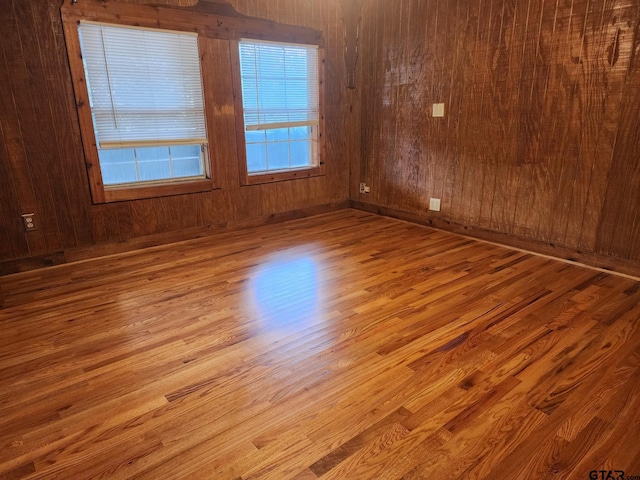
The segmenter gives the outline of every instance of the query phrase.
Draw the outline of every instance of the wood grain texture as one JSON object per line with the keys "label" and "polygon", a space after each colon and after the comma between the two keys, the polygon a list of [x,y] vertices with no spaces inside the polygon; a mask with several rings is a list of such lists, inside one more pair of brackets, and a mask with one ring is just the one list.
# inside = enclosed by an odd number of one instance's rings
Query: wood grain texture
{"label": "wood grain texture", "polygon": [[[317,29],[324,34],[326,56],[325,117],[325,176],[246,187],[240,187],[232,93],[216,93],[213,119],[221,140],[216,145],[220,190],[153,199],[121,201],[111,208],[91,204],[59,12],[61,0],[34,2],[0,0],[5,14],[0,49],[0,261],[39,265],[38,259],[82,249],[163,234],[170,238],[183,229],[203,229],[303,209],[353,200],[484,231],[507,238],[531,240],[532,244],[553,245],[577,255],[611,258],[615,263],[640,262],[638,123],[640,24],[639,0],[365,0],[362,11],[356,89],[347,89],[343,10],[340,0],[234,0],[229,2],[240,14]],[[209,50],[221,75],[212,80],[212,88],[229,88],[227,52],[212,41]],[[19,214],[35,212],[39,230],[25,234]],[[429,116],[432,102],[446,103],[445,119]],[[426,213],[429,197],[442,197],[442,212]],[[194,6],[195,0],[159,0],[159,5]],[[372,193],[362,198],[357,189],[362,180],[372,186]]]}
{"label": "wood grain texture", "polygon": [[357,0],[353,1],[341,2],[344,23],[345,49],[345,63],[347,74],[347,84],[348,88],[352,89],[356,88],[356,70],[358,59],[358,45],[361,27],[360,23],[362,19],[362,8],[364,0]]}
{"label": "wood grain texture", "polygon": [[[357,138],[356,123],[349,124],[349,118],[359,118],[359,110],[347,115],[347,89],[341,77],[328,78],[325,88],[325,113],[330,122],[324,161],[325,176],[280,182],[276,185],[240,186],[228,52],[216,39],[208,39],[204,50],[215,57],[212,62],[216,71],[211,80],[211,89],[228,89],[212,93],[216,105],[207,112],[208,121],[215,126],[210,145],[215,151],[219,178],[215,179],[218,189],[209,192],[181,194],[161,198],[120,201],[111,206],[93,205],[91,200],[60,15],[61,0],[34,2],[0,0],[4,17],[0,48],[0,200],[0,262],[23,262],[25,268],[40,263],[31,260],[97,246],[100,250],[107,244],[116,247],[123,242],[163,234],[170,238],[185,229],[207,229],[218,225],[259,222],[265,217],[349,201],[349,159],[357,154],[358,143],[346,138]],[[343,71],[344,38],[335,33],[342,30],[340,0],[285,2],[281,0],[252,1],[238,0],[229,2],[240,14],[309,27],[322,32],[325,37],[326,67],[330,74]],[[38,231],[27,233],[22,230],[21,213],[35,213]],[[163,0],[159,4],[189,6],[196,3],[190,0]],[[351,91],[348,98],[356,98]]]}
{"label": "wood grain texture", "polygon": [[589,478],[590,470],[617,469],[638,475],[640,393],[640,282],[484,243],[450,233],[355,210],[349,209],[290,222],[216,234],[206,238],[0,278],[5,303],[0,315],[0,478],[152,478],[276,479]]}
{"label": "wood grain texture", "polygon": [[[640,3],[632,0],[447,0],[367,0],[364,7],[361,57],[363,70],[361,155],[351,181],[352,199],[407,212],[569,248],[577,252],[602,254],[625,260],[639,261],[638,175],[639,81],[637,57],[640,46]],[[431,104],[445,102],[446,118],[431,118]],[[442,198],[442,212],[427,212],[430,197]],[[356,189],[360,181],[371,185],[371,193],[363,197]]]}

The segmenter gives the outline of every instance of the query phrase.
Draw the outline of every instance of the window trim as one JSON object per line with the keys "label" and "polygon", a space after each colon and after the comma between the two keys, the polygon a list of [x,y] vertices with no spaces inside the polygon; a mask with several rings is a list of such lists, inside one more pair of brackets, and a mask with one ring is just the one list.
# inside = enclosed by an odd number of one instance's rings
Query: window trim
{"label": "window trim", "polygon": [[[247,160],[245,134],[244,109],[242,94],[239,43],[239,39],[234,39],[229,42],[232,66],[232,78],[235,107],[236,133],[236,140],[238,155],[238,167],[241,186],[247,186],[321,176],[325,175],[325,141],[324,100],[325,96],[324,87],[324,77],[325,53],[322,43],[307,43],[307,45],[316,45],[318,49],[318,69],[319,89],[318,93],[319,109],[317,140],[317,151],[318,165],[256,174],[249,174],[247,166]],[[264,36],[254,37],[246,34],[243,38],[259,41],[272,41],[283,44],[296,44],[285,40],[273,40]]]}
{"label": "window trim", "polygon": [[[205,178],[170,179],[154,182],[136,183],[105,187],[100,166],[97,142],[94,128],[87,84],[83,63],[77,22],[64,22],[65,35],[74,90],[86,166],[92,200],[94,204],[203,192],[216,189],[217,165],[212,154],[210,132],[214,131],[211,116],[205,113],[213,102],[206,86],[206,76],[211,74],[206,62],[201,62],[201,73],[203,81],[203,91],[205,114],[205,123],[209,147],[203,153],[203,158]],[[203,44],[204,38],[198,34],[198,46],[201,51],[205,48]],[[113,22],[109,24],[136,27],[126,22]],[[160,26],[159,30],[169,30]]]}

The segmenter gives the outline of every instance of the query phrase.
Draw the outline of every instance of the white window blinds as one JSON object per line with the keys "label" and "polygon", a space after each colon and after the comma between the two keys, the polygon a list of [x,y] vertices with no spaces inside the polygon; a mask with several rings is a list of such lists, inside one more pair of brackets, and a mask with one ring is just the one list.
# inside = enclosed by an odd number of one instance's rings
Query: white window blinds
{"label": "white window blinds", "polygon": [[318,50],[316,46],[296,45],[243,40],[239,42],[241,79],[245,126],[246,131],[272,129],[303,126],[314,126],[318,124],[319,97],[318,62]]}
{"label": "white window blinds", "polygon": [[81,22],[79,26],[80,38],[95,130],[99,148],[133,147],[155,145],[206,144],[206,136],[204,106],[197,35],[193,34]]}

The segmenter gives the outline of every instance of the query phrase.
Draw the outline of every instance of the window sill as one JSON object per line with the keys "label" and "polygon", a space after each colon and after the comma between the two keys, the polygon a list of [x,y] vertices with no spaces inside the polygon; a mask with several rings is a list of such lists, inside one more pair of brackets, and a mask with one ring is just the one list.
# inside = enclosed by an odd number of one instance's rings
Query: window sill
{"label": "window sill", "polygon": [[301,169],[255,174],[246,175],[242,180],[242,185],[245,186],[270,183],[293,180],[322,176],[325,174],[323,164],[322,166]]}
{"label": "window sill", "polygon": [[169,183],[115,187],[107,187],[103,189],[104,201],[96,201],[94,198],[94,203],[106,203],[169,196],[210,191],[214,189],[215,185],[211,179],[198,179],[194,180]]}

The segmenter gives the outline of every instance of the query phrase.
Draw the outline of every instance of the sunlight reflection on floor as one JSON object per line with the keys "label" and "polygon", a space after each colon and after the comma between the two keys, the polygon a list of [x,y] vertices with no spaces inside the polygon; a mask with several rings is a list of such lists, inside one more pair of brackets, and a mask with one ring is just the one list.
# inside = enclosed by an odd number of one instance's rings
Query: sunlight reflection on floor
{"label": "sunlight reflection on floor", "polygon": [[294,251],[285,251],[273,256],[265,263],[257,267],[250,284],[250,293],[255,307],[263,325],[270,327],[287,328],[297,327],[314,322],[320,312],[320,275],[317,260],[311,255]]}

